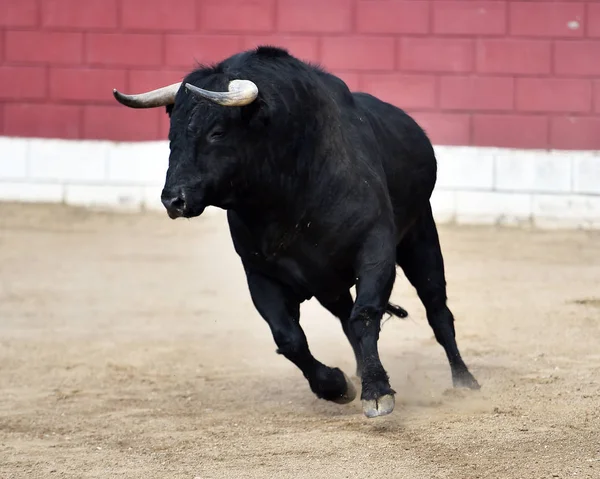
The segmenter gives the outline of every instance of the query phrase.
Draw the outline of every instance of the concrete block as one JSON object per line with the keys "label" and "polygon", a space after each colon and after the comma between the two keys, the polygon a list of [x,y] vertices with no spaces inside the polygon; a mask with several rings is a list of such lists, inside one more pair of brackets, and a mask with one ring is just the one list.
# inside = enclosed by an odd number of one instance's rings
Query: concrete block
{"label": "concrete block", "polygon": [[131,211],[139,211],[141,208],[143,195],[142,188],[136,185],[123,186],[103,185],[67,185],[65,188],[65,202],[71,205],[82,206],[97,209],[101,209]]}
{"label": "concrete block", "polygon": [[578,153],[573,159],[573,189],[575,193],[584,193],[600,195],[600,154],[591,154]]}
{"label": "concrete block", "polygon": [[513,225],[529,223],[532,215],[532,198],[530,194],[491,192],[479,192],[457,191],[456,216],[457,223],[468,224],[494,224]]}
{"label": "concrete block", "polygon": [[49,139],[31,139],[29,151],[29,178],[36,180],[44,180],[64,182],[77,182],[100,183],[106,180],[106,166],[108,155],[108,143],[99,141],[76,141]]}
{"label": "concrete block", "polygon": [[113,144],[110,150],[108,164],[108,181],[113,182],[132,184],[157,185],[163,186],[168,166],[169,151],[169,146],[168,142],[162,141],[152,141],[154,142],[132,143],[117,143]]}
{"label": "concrete block", "polygon": [[566,193],[570,192],[572,179],[571,172],[571,158],[567,156],[555,155],[545,151],[535,150],[531,151],[513,150],[506,150],[497,154],[495,161],[495,188],[500,191]]}
{"label": "concrete block", "polygon": [[27,175],[27,165],[28,139],[20,138],[0,137],[0,180],[15,179],[24,179]]}
{"label": "concrete block", "polygon": [[144,209],[152,211],[166,212],[165,208],[161,201],[162,186],[147,186],[143,188],[143,205]]}
{"label": "concrete block", "polygon": [[454,221],[456,212],[456,194],[454,191],[440,190],[435,189],[433,192],[430,200],[434,217],[436,223],[448,223]]}
{"label": "concrete block", "polygon": [[62,202],[64,197],[64,189],[62,185],[49,183],[17,182],[0,182],[0,201],[30,202],[53,203]]}
{"label": "concrete block", "polygon": [[494,182],[494,157],[496,150],[491,148],[460,147],[446,146],[437,146],[435,148],[438,165],[438,175],[436,187],[443,189],[461,189],[488,190],[493,188]]}
{"label": "concrete block", "polygon": [[571,228],[594,229],[600,228],[600,196],[584,195],[551,195],[539,194],[534,196],[533,203],[533,215],[534,225],[543,228]]}

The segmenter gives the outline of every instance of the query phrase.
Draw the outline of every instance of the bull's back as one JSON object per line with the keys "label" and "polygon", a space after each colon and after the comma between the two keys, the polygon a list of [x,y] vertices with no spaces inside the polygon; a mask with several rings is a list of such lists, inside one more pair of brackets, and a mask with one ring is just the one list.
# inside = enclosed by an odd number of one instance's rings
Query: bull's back
{"label": "bull's back", "polygon": [[378,155],[368,155],[375,161],[380,161],[385,174],[391,200],[399,229],[404,229],[428,203],[436,181],[437,166],[433,147],[424,130],[404,111],[373,96],[365,93],[353,93],[357,113],[363,122],[367,121],[374,134],[375,144],[371,146]]}

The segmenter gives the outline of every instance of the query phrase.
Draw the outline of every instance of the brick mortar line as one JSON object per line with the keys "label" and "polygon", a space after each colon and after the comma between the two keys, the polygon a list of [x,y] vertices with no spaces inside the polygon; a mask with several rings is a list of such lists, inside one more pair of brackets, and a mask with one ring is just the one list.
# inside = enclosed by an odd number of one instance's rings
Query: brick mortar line
{"label": "brick mortar line", "polygon": [[255,30],[225,29],[214,30],[208,29],[135,28],[117,27],[73,27],[55,26],[49,27],[17,25],[5,25],[1,28],[7,31],[16,32],[65,33],[115,34],[124,35],[157,35],[161,34],[178,35],[221,36],[267,35],[278,36],[351,37],[381,37],[404,38],[429,38],[479,40],[530,40],[544,42],[555,40],[567,42],[594,43],[600,43],[600,36],[594,36],[559,34],[538,35],[534,34],[482,33],[471,33],[467,32],[453,33],[443,33],[432,31],[415,32],[411,31],[404,32],[400,31],[361,31],[350,29],[341,31],[260,29]]}

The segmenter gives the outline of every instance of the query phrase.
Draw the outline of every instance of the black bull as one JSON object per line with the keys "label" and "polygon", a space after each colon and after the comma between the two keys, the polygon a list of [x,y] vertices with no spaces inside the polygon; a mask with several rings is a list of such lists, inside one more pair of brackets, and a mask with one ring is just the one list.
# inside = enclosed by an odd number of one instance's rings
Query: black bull
{"label": "black bull", "polygon": [[[339,320],[356,356],[357,375],[362,378],[363,413],[369,418],[392,412],[395,395],[377,352],[381,320],[385,311],[404,317],[404,310],[389,303],[398,264],[419,295],[436,338],[448,356],[454,387],[480,388],[460,356],[455,338],[454,319],[447,305],[444,263],[429,200],[436,181],[437,166],[433,148],[424,131],[403,111],[368,94],[350,92],[344,82],[316,66],[305,63],[275,47],[261,47],[255,50],[239,53],[214,66],[198,68],[179,83],[138,95],[113,94],[121,103],[134,108],[165,107],[170,117],[170,157],[162,199],[170,218],[198,216],[210,205],[225,209],[234,246],[241,259],[254,305],[271,330],[279,351],[302,371],[314,393],[320,398],[340,403],[352,402],[356,394],[351,382],[339,368],[330,368],[312,356],[299,321],[300,303],[313,297]],[[356,285],[356,300],[349,292]]]}

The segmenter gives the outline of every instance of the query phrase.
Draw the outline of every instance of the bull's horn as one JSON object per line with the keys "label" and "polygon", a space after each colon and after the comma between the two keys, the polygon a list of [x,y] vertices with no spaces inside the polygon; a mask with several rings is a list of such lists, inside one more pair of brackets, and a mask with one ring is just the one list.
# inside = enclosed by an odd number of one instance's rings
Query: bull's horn
{"label": "bull's horn", "polygon": [[227,106],[243,106],[251,103],[258,97],[258,88],[255,83],[249,80],[232,80],[228,86],[228,92],[216,92],[202,89],[186,82],[185,87],[195,95],[212,101],[220,105]]}
{"label": "bull's horn", "polygon": [[155,90],[139,94],[132,95],[128,95],[121,93],[114,88],[113,93],[114,97],[122,104],[132,108],[151,108],[169,105],[174,103],[177,92],[181,85],[181,81]]}

